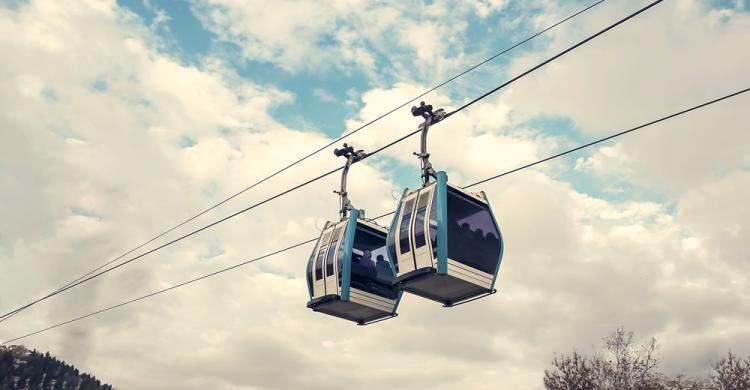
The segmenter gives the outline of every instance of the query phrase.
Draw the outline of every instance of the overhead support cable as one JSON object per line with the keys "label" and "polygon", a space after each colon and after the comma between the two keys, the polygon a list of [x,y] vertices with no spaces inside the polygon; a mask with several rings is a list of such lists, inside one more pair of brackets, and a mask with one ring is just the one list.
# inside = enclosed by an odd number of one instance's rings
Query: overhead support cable
{"label": "overhead support cable", "polygon": [[[46,295],[7,313],[3,314],[2,319],[4,320],[9,318],[15,314],[32,306],[38,303],[53,297],[70,289],[115,270],[137,260],[157,251],[181,241],[196,234],[226,221],[271,201],[333,174],[343,169],[343,167],[338,167],[292,187],[243,209],[224,217],[156,247],[131,258],[123,262],[90,275],[64,287],[53,291]],[[362,160],[371,157],[396,144],[420,132],[419,128],[396,139],[365,155]]]}
{"label": "overhead support cable", "polygon": [[112,271],[152,253],[183,240],[207,229],[217,225],[264,204],[328,176],[342,169],[342,166],[308,180],[304,182],[263,200],[243,209],[190,232],[131,258],[123,262],[88,276],[33,301],[3,315],[2,318],[7,318],[12,315],[36,304],[68,290]]}
{"label": "overhead support cable", "polygon": [[642,13],[654,6],[662,2],[664,0],[657,0],[625,17],[594,34],[572,46],[553,56],[531,68],[516,76],[495,88],[476,98],[468,102],[451,112],[446,114],[445,119],[461,111],[491,95],[503,88],[509,85],[565,55],[607,32],[612,29]]}
{"label": "overhead support cable", "polygon": [[[40,298],[0,316],[0,322],[25,309],[65,291],[132,262],[149,254],[173,244],[254,208],[286,194],[343,169],[343,167],[339,167],[281,193],[221,219],[168,242],[119,264],[88,276],[64,287],[56,290]],[[659,3],[664,0],[658,0],[623,18],[591,36],[526,71],[455,110],[443,116],[441,121],[434,124],[440,123],[452,115],[487,97],[491,94],[512,83],[519,80],[529,74],[554,60],[610,30]],[[399,138],[367,154],[366,158],[376,154],[422,131],[420,128]]]}
{"label": "overhead support cable", "polygon": [[[424,96],[446,85],[516,48],[601,4],[607,0],[599,0],[522,40],[470,67],[448,79],[404,102],[353,130],[307,154],[228,197],[179,223],[167,229],[148,240],[80,276],[57,289],[54,293],[60,292],[68,288],[91,275],[153,242],[179,228],[217,208],[231,200],[295,166],[327,148],[375,123]],[[0,323],[34,304],[33,303],[0,316]]]}
{"label": "overhead support cable", "polygon": [[[662,117],[600,139],[596,140],[548,157],[478,181],[463,187],[468,188],[517,172],[588,147],[625,135],[650,126],[706,107],[740,95],[749,92],[750,88],[746,88],[723,96]],[[4,341],[0,345],[4,345],[66,325],[95,315],[158,295],[175,289],[243,266],[290,250],[317,240],[317,238],[313,238],[256,258],[186,281],[170,287],[166,288],[111,306],[65,321],[47,327],[27,334]],[[379,219],[396,213],[392,211],[381,215],[371,220]]]}
{"label": "overhead support cable", "polygon": [[0,345],[5,345],[15,341],[41,333],[78,321],[124,306],[173,290],[217,275],[249,264],[293,249],[312,242],[316,241],[316,239],[310,239],[258,257],[219,270],[163,289],[158,290],[148,294],[114,305],[62,322],[34,332],[2,342]]}
{"label": "overhead support cable", "polygon": [[548,161],[577,151],[633,132],[641,129],[667,120],[705,107],[716,103],[742,94],[750,91],[750,88],[744,89],[692,107],[660,118],[629,129],[608,136],[579,146],[534,162],[519,167],[479,181],[467,185],[461,188],[466,189],[510,174]]}

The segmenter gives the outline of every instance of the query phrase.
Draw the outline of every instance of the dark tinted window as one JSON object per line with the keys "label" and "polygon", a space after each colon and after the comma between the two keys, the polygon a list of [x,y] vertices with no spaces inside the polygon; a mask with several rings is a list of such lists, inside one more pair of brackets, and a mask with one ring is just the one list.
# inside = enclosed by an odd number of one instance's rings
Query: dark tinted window
{"label": "dark tinted window", "polygon": [[400,243],[399,241],[400,251],[401,255],[410,251],[409,240],[409,227],[411,220],[412,211],[414,203],[414,199],[410,199],[412,200],[407,201],[404,207],[403,215],[401,221],[400,231],[399,235]]}
{"label": "dark tinted window", "polygon": [[429,197],[429,191],[423,191],[419,196],[417,206],[417,210],[415,216],[415,225],[414,229],[415,237],[415,248],[421,248],[426,244],[424,224],[425,220],[425,216],[427,208],[427,204]]}
{"label": "dark tinted window", "polygon": [[326,260],[326,276],[332,276],[334,271],[334,259],[336,252],[336,245],[338,244],[338,240],[334,240],[329,247],[329,248]]}
{"label": "dark tinted window", "polygon": [[323,258],[325,254],[325,250],[321,249],[318,254],[317,261],[316,259],[315,274],[315,280],[319,280],[322,279],[323,275],[322,265],[323,263]]}
{"label": "dark tinted window", "polygon": [[437,259],[437,204],[437,193],[433,194],[433,199],[431,203],[429,221],[429,234],[431,242],[433,253],[433,258]]}
{"label": "dark tinted window", "polygon": [[493,275],[499,262],[500,250],[499,233],[486,206],[463,195],[457,193],[449,187],[447,192],[448,246],[448,257],[454,260]]}
{"label": "dark tinted window", "polygon": [[319,280],[323,278],[323,259],[325,255],[326,244],[332,234],[328,233],[323,236],[320,242],[319,246],[320,246],[315,264],[315,280]]}
{"label": "dark tinted window", "polygon": [[333,234],[332,238],[333,242],[330,245],[326,261],[326,276],[331,276],[334,272],[334,256],[336,253],[335,251],[337,250],[336,246],[340,240],[338,238],[341,233],[341,230],[345,227],[341,226],[336,228]]}
{"label": "dark tinted window", "polygon": [[385,240],[385,234],[358,223],[353,245],[351,271],[351,287],[360,290],[389,299],[396,299],[399,289],[393,286],[394,279],[391,263],[387,260]]}

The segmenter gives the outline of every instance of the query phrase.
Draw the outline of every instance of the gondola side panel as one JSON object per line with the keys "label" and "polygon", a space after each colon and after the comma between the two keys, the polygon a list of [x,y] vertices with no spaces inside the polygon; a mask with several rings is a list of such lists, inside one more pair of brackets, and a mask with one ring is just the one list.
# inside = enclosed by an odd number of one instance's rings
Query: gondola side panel
{"label": "gondola side panel", "polygon": [[326,295],[325,288],[325,277],[324,272],[326,256],[333,231],[335,225],[326,223],[327,228],[323,229],[322,237],[319,241],[316,250],[315,258],[313,261],[313,298],[318,298]]}
{"label": "gondola side panel", "polygon": [[412,232],[415,215],[418,191],[414,191],[405,196],[402,200],[400,209],[401,211],[398,221],[398,225],[396,231],[396,255],[399,266],[398,274],[403,275],[412,271],[416,270],[416,262],[414,257]]}
{"label": "gondola side panel", "polygon": [[415,205],[413,214],[411,232],[412,251],[415,263],[415,269],[431,268],[436,266],[433,263],[431,245],[428,243],[429,239],[429,229],[430,201],[433,195],[435,186],[432,185],[421,188],[415,198]]}
{"label": "gondola side panel", "polygon": [[326,257],[325,268],[325,283],[326,295],[340,295],[340,290],[337,263],[337,259],[339,256],[340,249],[343,244],[344,232],[346,228],[346,222],[340,222],[335,225],[331,239]]}
{"label": "gondola side panel", "polygon": [[497,279],[499,275],[499,270],[502,260],[504,252],[504,242],[501,229],[499,223],[498,223],[491,206],[484,191],[480,192],[487,202],[487,206],[488,210],[493,222],[497,228],[499,239],[499,245],[500,249],[499,256],[493,278],[491,288],[493,290]]}

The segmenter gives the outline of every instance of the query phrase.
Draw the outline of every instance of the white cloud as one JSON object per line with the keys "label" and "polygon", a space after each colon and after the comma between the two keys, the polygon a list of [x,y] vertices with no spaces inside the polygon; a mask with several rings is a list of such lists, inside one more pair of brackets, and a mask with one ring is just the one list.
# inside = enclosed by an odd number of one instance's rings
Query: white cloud
{"label": "white cloud", "polygon": [[494,12],[503,9],[509,2],[506,0],[483,0],[475,2],[474,5],[476,8],[477,15],[481,17],[481,18],[485,18]]}
{"label": "white cloud", "polygon": [[[750,66],[750,54],[743,48],[750,30],[750,17],[747,12],[725,11],[721,17],[706,2],[681,0],[660,4],[517,83],[503,97],[513,103],[514,114],[520,116],[561,115],[574,121],[586,135],[599,136],[626,129],[747,87],[750,83],[746,69]],[[617,175],[640,186],[670,193],[677,193],[714,179],[724,173],[725,167],[738,165],[747,158],[750,139],[741,118],[750,96],[740,96],[732,100],[652,127],[622,138],[612,148],[599,150],[585,165],[594,172],[608,176]],[[515,60],[511,74],[515,74],[569,46],[637,8],[638,4],[614,3],[599,9],[592,16],[578,20],[584,27],[556,29],[550,33],[554,38],[548,50],[533,53]]]}
{"label": "white cloud", "polygon": [[[248,60],[269,62],[290,72],[305,70],[315,72],[336,70],[342,72],[362,71],[376,79],[380,79],[388,73],[415,74],[413,66],[419,71],[419,76],[431,79],[454,69],[456,65],[463,64],[461,33],[468,27],[458,16],[474,12],[473,7],[457,2],[436,2],[429,5],[416,1],[387,4],[355,0],[308,3],[285,1],[266,2],[254,1],[208,0],[194,3],[193,7],[205,26],[223,40],[237,44]],[[477,7],[483,12],[503,6],[494,1]]]}
{"label": "white cloud", "polygon": [[[749,301],[742,243],[748,241],[747,173],[738,169],[736,156],[748,145],[742,135],[732,131],[736,143],[722,144],[727,158],[693,153],[696,166],[707,162],[716,168],[691,185],[673,186],[676,213],[653,201],[610,202],[577,192],[554,175],[563,165],[541,166],[480,186],[488,192],[504,233],[506,251],[496,296],[449,310],[407,294],[397,319],[362,328],[307,310],[303,273],[308,247],[26,340],[122,388],[325,388],[349,386],[364,388],[538,388],[552,353],[595,345],[600,337],[620,324],[664,341],[671,371],[696,372],[729,346],[738,353],[750,353],[744,324]],[[0,51],[8,54],[0,67],[0,189],[4,195],[0,231],[0,306],[6,309],[45,292],[156,232],[276,169],[327,140],[324,135],[285,128],[268,114],[269,108],[293,98],[291,93],[241,79],[217,59],[191,68],[156,50],[145,26],[110,2],[95,3],[35,1],[16,10],[0,9]],[[335,217],[337,177],[331,177],[41,305],[0,325],[0,340],[199,275],[315,235],[315,223]],[[459,185],[547,155],[570,141],[524,125],[518,114],[554,113],[569,115],[588,133],[596,133],[600,114],[620,124],[651,118],[650,103],[636,88],[624,89],[640,107],[603,113],[561,109],[558,100],[530,93],[529,82],[517,84],[507,95],[489,100],[433,128],[429,139],[434,162]],[[392,209],[391,180],[370,160],[351,169],[350,193],[355,203],[372,214]],[[195,225],[240,208],[342,163],[323,153],[200,220]],[[577,164],[585,173],[618,163],[628,180],[651,174],[637,160],[657,167],[626,144],[616,144]],[[371,150],[416,127],[418,121],[404,109],[351,139],[353,145]],[[363,108],[349,123],[351,128],[416,93],[421,86],[402,83],[362,94]],[[415,137],[383,153],[414,168]],[[736,102],[714,112],[713,123],[736,122],[742,105]],[[695,128],[679,145],[692,152],[707,141]],[[736,40],[738,14],[722,30],[707,29],[728,40]],[[704,97],[701,90],[678,98],[656,111]],[[620,55],[604,44],[583,60]],[[298,56],[296,44],[278,41],[282,56]],[[447,96],[433,94],[427,100],[437,106],[456,106]],[[640,28],[661,32],[665,25],[647,20]],[[208,261],[204,256],[218,246],[225,253]],[[622,51],[635,50],[613,34]],[[681,34],[666,34],[679,47]],[[585,61],[575,67],[597,67],[597,62]],[[668,169],[651,181],[672,176]],[[101,79],[107,88],[92,87]]]}

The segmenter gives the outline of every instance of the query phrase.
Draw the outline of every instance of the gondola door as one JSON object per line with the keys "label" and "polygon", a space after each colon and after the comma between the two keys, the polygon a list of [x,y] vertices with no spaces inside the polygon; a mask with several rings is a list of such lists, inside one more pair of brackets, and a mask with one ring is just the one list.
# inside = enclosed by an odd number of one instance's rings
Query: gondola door
{"label": "gondola door", "polygon": [[[365,158],[367,154],[344,143],[344,148],[335,150],[334,155],[346,157],[347,161],[342,170],[340,191],[334,191],[340,195],[340,220],[336,223],[327,222],[308,260],[306,276],[310,297],[306,306],[314,311],[356,322],[359,326],[395,317],[401,294],[399,287],[394,285],[393,265],[386,258],[395,245],[387,245],[388,237],[394,238],[395,234],[389,235],[384,228],[364,218],[364,213],[352,206],[346,191],[347,174],[352,164]],[[409,245],[410,227],[411,222],[407,221],[404,225],[404,239],[407,249]]]}
{"label": "gondola door", "polygon": [[414,212],[415,205],[418,193],[414,192],[405,196],[402,202],[401,214],[397,216],[396,238],[395,242],[398,267],[398,274],[401,275],[416,270],[416,264],[414,258],[412,249],[411,228]]}
{"label": "gondola door", "polygon": [[429,234],[430,234],[430,206],[432,203],[432,197],[434,192],[435,184],[420,190],[417,197],[413,220],[412,237],[412,247],[415,265],[417,269],[429,267],[437,267],[432,257],[432,251]]}
{"label": "gondola door", "polygon": [[312,298],[318,298],[326,295],[324,273],[326,254],[329,244],[330,239],[334,226],[332,225],[324,231],[318,244],[313,265],[313,294]]}
{"label": "gondola door", "polygon": [[331,243],[329,244],[325,261],[325,283],[326,295],[332,295],[330,294],[341,295],[339,290],[340,284],[338,275],[340,269],[339,264],[342,256],[338,256],[341,251],[339,249],[343,244],[343,237],[348,223],[344,221],[339,223],[335,226],[333,234],[331,238]]}

